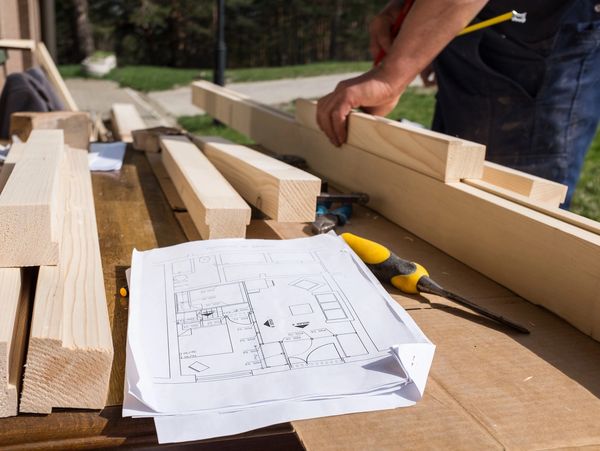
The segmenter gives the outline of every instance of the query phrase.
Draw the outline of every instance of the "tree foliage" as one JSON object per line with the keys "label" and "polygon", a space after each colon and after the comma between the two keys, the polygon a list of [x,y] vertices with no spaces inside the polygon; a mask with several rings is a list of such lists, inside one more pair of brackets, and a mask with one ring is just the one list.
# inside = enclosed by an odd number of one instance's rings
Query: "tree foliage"
{"label": "tree foliage", "polygon": [[[383,2],[370,2],[363,0],[334,0],[327,2],[300,0],[226,0],[226,39],[229,67],[273,66],[299,64],[331,60],[362,60],[368,58],[368,43],[367,26],[371,16],[381,7]],[[89,0],[89,15],[93,30],[95,47],[100,50],[115,51],[121,64],[143,64],[179,67],[211,67],[213,62],[215,18],[215,0]],[[59,56],[60,63],[78,62],[82,56],[78,50],[74,21],[75,12],[71,0],[56,1]]]}

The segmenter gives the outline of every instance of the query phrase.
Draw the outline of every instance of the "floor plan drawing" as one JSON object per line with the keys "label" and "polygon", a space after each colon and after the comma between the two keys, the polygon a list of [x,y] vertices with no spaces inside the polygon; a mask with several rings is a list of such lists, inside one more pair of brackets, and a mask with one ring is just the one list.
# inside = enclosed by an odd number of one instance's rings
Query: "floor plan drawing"
{"label": "floor plan drawing", "polygon": [[164,264],[165,276],[171,301],[167,307],[167,317],[171,349],[178,349],[178,355],[171,355],[170,379],[183,382],[199,382],[253,376],[271,372],[288,371],[315,366],[336,365],[368,359],[373,354],[384,350],[377,347],[347,297],[323,263],[319,252],[244,252],[191,256]]}
{"label": "floor plan drawing", "polygon": [[410,406],[422,397],[435,348],[412,319],[386,291],[356,254],[334,233],[291,240],[222,239],[190,242],[168,247],[133,253],[130,283],[125,395],[122,413],[127,416],[154,416],[160,424],[168,416],[193,415],[201,431],[234,426],[230,433],[238,432],[243,423],[257,427],[256,418],[269,418],[268,424],[318,416]]}

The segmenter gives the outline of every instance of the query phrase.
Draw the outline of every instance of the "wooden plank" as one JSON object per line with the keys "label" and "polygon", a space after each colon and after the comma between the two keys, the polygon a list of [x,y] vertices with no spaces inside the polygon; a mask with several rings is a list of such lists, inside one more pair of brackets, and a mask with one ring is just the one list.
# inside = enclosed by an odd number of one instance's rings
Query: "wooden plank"
{"label": "wooden plank", "polygon": [[[358,112],[354,112],[349,115],[347,143],[368,152],[445,182],[454,182],[464,178],[481,178],[485,153],[485,146],[475,143],[388,119]],[[316,102],[299,98],[296,102],[296,120],[307,127],[319,130],[316,120]]]}
{"label": "wooden plank", "polygon": [[60,178],[59,170],[64,151],[62,130],[35,130],[31,134],[21,157],[16,164],[0,196],[0,267],[55,265],[58,261],[58,240],[60,224],[59,186]]}
{"label": "wooden plank", "polygon": [[[424,174],[446,182],[454,182],[464,179],[481,179],[489,183],[528,197],[532,200],[556,206],[565,201],[567,189],[564,185],[483,160],[485,153],[485,147],[481,145],[442,134],[359,112],[350,113],[348,129],[348,144],[352,145]],[[316,102],[298,98],[296,102],[296,120],[307,127],[319,130],[316,120]]]}
{"label": "wooden plank", "polygon": [[163,163],[203,239],[244,237],[251,215],[250,208],[225,179],[195,145],[184,137],[161,137]]}
{"label": "wooden plank", "polygon": [[27,141],[30,134],[33,129],[61,129],[64,133],[64,140],[65,144],[76,148],[84,149],[88,148],[90,136],[92,132],[92,123],[89,114],[85,112],[55,111],[57,112],[19,112],[11,114],[10,131],[10,136],[16,135],[23,141]]}
{"label": "wooden plank", "polygon": [[5,417],[17,415],[17,380],[15,380],[13,375],[14,371],[13,365],[11,365],[11,357],[15,352],[16,344],[14,338],[23,335],[23,331],[17,332],[20,314],[20,307],[22,274],[22,270],[18,268],[0,268],[0,299],[2,299],[0,319],[0,417]]}
{"label": "wooden plank", "polygon": [[184,132],[180,129],[175,127],[161,126],[156,126],[156,127],[140,129],[132,131],[133,147],[136,150],[148,152],[160,152],[160,145],[159,138],[163,135],[184,135]]}
{"label": "wooden plank", "polygon": [[12,172],[16,163],[22,155],[26,145],[25,143],[13,143],[10,148],[9,152],[0,170],[0,192],[2,191]]}
{"label": "wooden plank", "polygon": [[543,203],[533,200],[529,197],[519,194],[512,190],[504,189],[494,184],[489,183],[483,180],[470,179],[466,179],[462,181],[469,185],[511,201],[544,214],[593,233],[600,235],[600,223],[585,217],[576,214],[553,205],[554,203]]}
{"label": "wooden plank", "polygon": [[5,417],[17,415],[17,387],[11,379],[11,357],[13,346],[13,337],[15,333],[15,325],[17,321],[21,288],[21,269],[17,268],[0,268],[0,299],[2,299],[0,319],[0,417]]}
{"label": "wooden plank", "polygon": [[0,48],[4,49],[19,50],[27,50],[32,51],[35,49],[36,45],[35,41],[31,39],[0,39]]}
{"label": "wooden plank", "polygon": [[71,111],[79,111],[76,103],[63,80],[44,43],[42,42],[38,42],[34,51],[35,58],[40,65],[44,70],[48,76],[50,81],[55,88],[62,101],[64,102],[65,108]]}
{"label": "wooden plank", "polygon": [[[337,148],[330,144],[324,134],[283,119],[278,115],[267,116],[261,109],[261,121],[254,121],[250,137],[276,153],[294,153],[305,158],[311,168],[331,181],[353,191],[364,191],[370,195],[370,205],[381,214],[532,302],[543,306],[557,314],[588,335],[600,341],[600,237],[593,233],[462,183],[446,184],[350,145]],[[234,102],[248,105],[243,98]],[[192,89],[203,89],[195,84]]]}
{"label": "wooden plank", "polygon": [[2,314],[0,318],[0,417],[13,416],[17,414],[18,397],[21,387],[29,329],[29,323],[33,302],[32,296],[33,276],[37,274],[37,268],[0,268],[0,294]]}
{"label": "wooden plank", "polygon": [[61,248],[60,259],[57,266],[41,266],[38,277],[20,408],[21,412],[50,413],[53,407],[100,409],[105,405],[112,362],[113,349],[102,270],[91,181],[86,150],[68,148],[66,155],[64,196],[63,194],[64,218],[61,236]]}
{"label": "wooden plank", "polygon": [[158,153],[150,152],[146,152],[146,157],[150,165],[170,206],[175,211],[186,211],[186,207],[170,177],[162,161],[162,156]]}
{"label": "wooden plank", "polygon": [[116,138],[124,142],[131,143],[133,142],[132,131],[146,128],[146,125],[141,116],[134,105],[129,103],[116,103],[112,105],[111,111],[111,115],[114,133]]}
{"label": "wooden plank", "polygon": [[565,201],[568,187],[565,185],[497,164],[486,161],[484,165],[483,175],[480,179],[484,182],[511,191],[535,201],[556,207]]}
{"label": "wooden plank", "polygon": [[175,217],[182,229],[188,241],[197,241],[202,239],[202,238],[191,217],[188,212],[174,212]]}
{"label": "wooden plank", "polygon": [[245,146],[239,145],[218,137],[198,137],[196,142],[201,144],[204,154],[247,202],[256,207],[269,217],[280,222],[305,222],[314,221],[316,208],[316,199],[320,192],[322,180],[310,174]]}

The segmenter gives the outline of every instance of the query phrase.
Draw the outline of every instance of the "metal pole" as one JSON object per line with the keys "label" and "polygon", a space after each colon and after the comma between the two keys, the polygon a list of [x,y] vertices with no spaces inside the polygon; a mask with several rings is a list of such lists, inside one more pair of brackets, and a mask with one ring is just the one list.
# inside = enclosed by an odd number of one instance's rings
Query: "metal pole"
{"label": "metal pole", "polygon": [[217,31],[215,49],[215,66],[213,76],[213,82],[218,85],[225,86],[226,49],[225,38],[225,0],[217,0]]}

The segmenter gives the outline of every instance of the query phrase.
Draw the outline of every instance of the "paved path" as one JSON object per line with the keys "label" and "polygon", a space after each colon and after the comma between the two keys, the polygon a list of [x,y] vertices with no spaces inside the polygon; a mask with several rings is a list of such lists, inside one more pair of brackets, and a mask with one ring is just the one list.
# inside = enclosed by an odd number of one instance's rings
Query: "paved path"
{"label": "paved path", "polygon": [[145,99],[143,95],[129,88],[120,88],[117,82],[107,80],[74,78],[65,80],[66,85],[73,96],[80,110],[90,112],[93,116],[98,115],[106,120],[110,117],[110,110],[113,103],[131,103],[135,105],[138,111],[148,126],[163,125],[173,124],[173,120],[165,113],[160,111]]}
{"label": "paved path", "polygon": [[[362,74],[359,72],[349,73],[299,78],[255,82],[237,83],[228,84],[227,88],[249,96],[260,102],[271,105],[275,105],[290,102],[298,98],[315,98],[323,96],[332,90],[342,80]],[[202,114],[204,112],[191,104],[191,91],[189,86],[166,91],[149,92],[148,97],[171,115],[174,116]]]}
{"label": "paved path", "polygon": [[[88,79],[67,79],[66,83],[81,110],[99,113],[103,118],[107,119],[112,104],[118,102],[133,103],[149,126],[161,124],[174,124],[178,116],[202,114],[205,112],[191,104],[191,88],[187,86],[164,91],[157,91],[144,94],[128,88],[120,88],[117,83],[108,80]],[[333,90],[339,81],[359,75],[359,72],[310,77],[254,82],[227,84],[228,88],[246,95],[260,102],[271,105],[287,103],[299,98],[318,98]],[[419,85],[421,80],[416,80],[410,85]]]}

